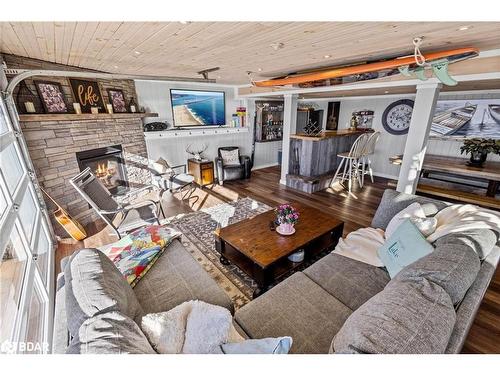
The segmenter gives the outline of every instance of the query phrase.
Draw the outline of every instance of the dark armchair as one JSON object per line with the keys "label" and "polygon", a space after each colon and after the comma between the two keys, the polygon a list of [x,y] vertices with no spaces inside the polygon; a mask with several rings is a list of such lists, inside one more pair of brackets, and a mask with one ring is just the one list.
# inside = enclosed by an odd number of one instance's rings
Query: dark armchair
{"label": "dark armchair", "polygon": [[221,151],[231,151],[238,150],[238,147],[220,147],[218,150],[218,157],[215,158],[216,171],[219,184],[222,185],[224,181],[237,180],[242,179],[246,179],[250,178],[251,170],[251,164],[249,156],[239,155],[239,164],[225,164],[222,157]]}

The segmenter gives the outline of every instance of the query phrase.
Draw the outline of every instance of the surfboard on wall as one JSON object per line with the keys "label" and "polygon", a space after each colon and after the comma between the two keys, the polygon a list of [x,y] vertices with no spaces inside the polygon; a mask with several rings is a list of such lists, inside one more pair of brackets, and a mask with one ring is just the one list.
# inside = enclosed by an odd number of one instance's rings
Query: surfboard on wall
{"label": "surfboard on wall", "polygon": [[[424,68],[417,65],[414,56],[412,55],[397,58],[348,66],[334,67],[308,73],[299,73],[273,79],[260,81],[254,81],[252,84],[258,87],[268,87],[292,85],[304,87],[328,86],[362,81],[386,77],[401,73],[405,75],[413,74],[415,71],[418,78],[425,80],[423,73]],[[456,49],[423,54],[425,58],[427,68],[431,68],[439,79],[443,78],[445,85],[446,83],[447,69],[446,65],[478,56],[479,52],[476,48],[461,48]]]}

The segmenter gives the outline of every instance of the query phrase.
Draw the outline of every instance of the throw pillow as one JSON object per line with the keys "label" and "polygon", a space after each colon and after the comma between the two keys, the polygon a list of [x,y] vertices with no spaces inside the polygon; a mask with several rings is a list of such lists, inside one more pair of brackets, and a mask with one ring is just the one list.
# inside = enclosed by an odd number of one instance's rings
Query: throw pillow
{"label": "throw pillow", "polygon": [[385,237],[390,238],[395,231],[406,219],[413,218],[421,218],[425,219],[426,217],[425,213],[420,203],[415,202],[410,205],[396,214],[390,221],[387,226],[385,232]]}
{"label": "throw pillow", "polygon": [[423,278],[406,282],[396,280],[388,284],[384,290],[374,296],[350,315],[334,338],[333,343],[334,352],[339,354],[358,353],[391,354],[439,354],[444,353],[448,345],[456,320],[455,310],[448,294],[439,286]]}
{"label": "throw pillow", "polygon": [[220,153],[223,160],[223,165],[227,166],[234,165],[240,165],[239,158],[239,149],[229,151],[227,150],[220,150]]}
{"label": "throw pillow", "polygon": [[171,228],[157,225],[151,225],[136,230],[115,243],[104,251],[107,256],[112,260],[115,265],[126,278],[129,284],[134,287],[153,265],[165,249],[175,238],[179,237],[181,233]]}
{"label": "throw pillow", "polygon": [[117,311],[110,311],[98,315],[88,319],[82,324],[66,351],[67,354],[156,354],[143,333],[138,326],[133,320]]}
{"label": "throw pillow", "polygon": [[407,218],[396,230],[393,234],[378,251],[378,254],[388,271],[391,278],[394,278],[403,268],[428,254],[432,253],[434,248],[423,236],[416,226]]}
{"label": "throw pillow", "polygon": [[293,342],[291,337],[280,337],[274,338],[251,339],[240,342],[232,343],[228,343],[221,345],[221,349],[224,354],[288,354]]}
{"label": "throw pillow", "polygon": [[427,237],[429,236],[436,231],[437,226],[438,222],[436,218],[433,217],[429,218],[413,217],[409,219],[411,220],[411,222],[415,225],[424,236]]}
{"label": "throw pillow", "polygon": [[222,343],[227,342],[232,332],[232,317],[230,311],[223,307],[196,300],[197,301],[187,301],[166,312],[152,313],[142,316],[141,328],[155,350],[161,354],[203,354],[212,353],[218,349]]}
{"label": "throw pillow", "polygon": [[486,229],[470,229],[472,230],[462,231],[455,233],[451,233],[437,239],[433,244],[436,248],[442,245],[464,245],[468,246],[474,250],[482,261],[488,256],[496,245],[498,241],[497,235],[492,230]]}
{"label": "throw pillow", "polygon": [[256,340],[245,340],[238,332],[234,326],[230,311],[223,307],[196,300],[185,302],[166,312],[152,313],[142,316],[141,328],[154,349],[161,354],[287,354],[292,344],[292,337],[267,338]]}
{"label": "throw pillow", "polygon": [[72,336],[76,336],[83,323],[88,319],[105,312],[116,311],[135,320],[140,320],[143,314],[142,308],[133,290],[123,277],[121,273],[107,256],[98,249],[82,249],[72,254],[64,270],[65,286],[65,304],[68,330]]}
{"label": "throw pillow", "polygon": [[449,244],[445,244],[437,245],[433,252],[404,268],[390,283],[398,281],[412,281],[424,278],[434,283],[444,289],[450,297],[454,306],[460,303],[471,286],[476,279],[480,269],[480,263],[479,258],[473,248],[464,244],[457,243]]}

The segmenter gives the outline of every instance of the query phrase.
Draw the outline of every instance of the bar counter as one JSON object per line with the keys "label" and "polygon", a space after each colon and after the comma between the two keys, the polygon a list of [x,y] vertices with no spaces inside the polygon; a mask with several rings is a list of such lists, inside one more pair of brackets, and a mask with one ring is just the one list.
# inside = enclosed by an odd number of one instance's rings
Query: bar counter
{"label": "bar counter", "polygon": [[298,134],[290,135],[290,138],[294,139],[298,139],[316,141],[320,141],[328,138],[339,137],[358,135],[368,132],[374,132],[370,128],[369,130],[359,129],[355,130],[347,129],[343,129],[339,130],[331,130],[323,131],[320,136],[309,136],[305,134],[300,133]]}
{"label": "bar counter", "polygon": [[343,129],[345,130],[327,131],[323,132],[321,136],[315,137],[309,136],[302,134],[290,135],[290,162],[289,169],[290,173],[287,176],[287,186],[306,192],[310,193],[324,189],[328,186],[330,181],[338,166],[340,159],[336,156],[340,153],[349,151],[355,140],[362,134],[368,132],[372,132],[372,130],[355,130]]}

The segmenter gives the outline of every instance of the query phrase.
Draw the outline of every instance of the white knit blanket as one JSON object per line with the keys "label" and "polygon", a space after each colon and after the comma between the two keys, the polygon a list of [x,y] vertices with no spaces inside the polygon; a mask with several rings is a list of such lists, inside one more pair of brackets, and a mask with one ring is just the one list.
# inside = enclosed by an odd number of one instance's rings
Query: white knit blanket
{"label": "white knit blanket", "polygon": [[383,267],[384,265],[378,256],[377,251],[385,242],[384,231],[381,229],[377,229],[369,227],[365,228],[361,228],[348,234],[345,239],[340,239],[333,253],[348,257],[377,267]]}
{"label": "white knit blanket", "polygon": [[[500,234],[500,213],[468,204],[456,204],[446,207],[435,215],[437,222],[437,229],[426,239],[431,243],[444,236],[451,233],[457,233],[475,229],[490,229]],[[383,245],[386,240],[383,229],[367,228],[362,228],[348,234],[345,239],[340,239],[338,244],[333,252],[377,267],[382,267],[383,263],[378,256],[377,250]]]}
{"label": "white knit blanket", "polygon": [[442,210],[435,215],[437,221],[437,227],[434,233],[427,237],[427,240],[431,243],[444,236],[451,233],[457,233],[475,229],[490,229],[500,234],[500,213],[469,204],[455,204],[447,207]]}
{"label": "white knit blanket", "polygon": [[238,334],[233,325],[231,313],[225,308],[196,300],[185,302],[166,312],[148,314],[142,318],[141,328],[156,351],[162,354],[179,354],[183,353],[196,354],[220,353],[220,346],[225,343],[243,341],[242,337]]}

